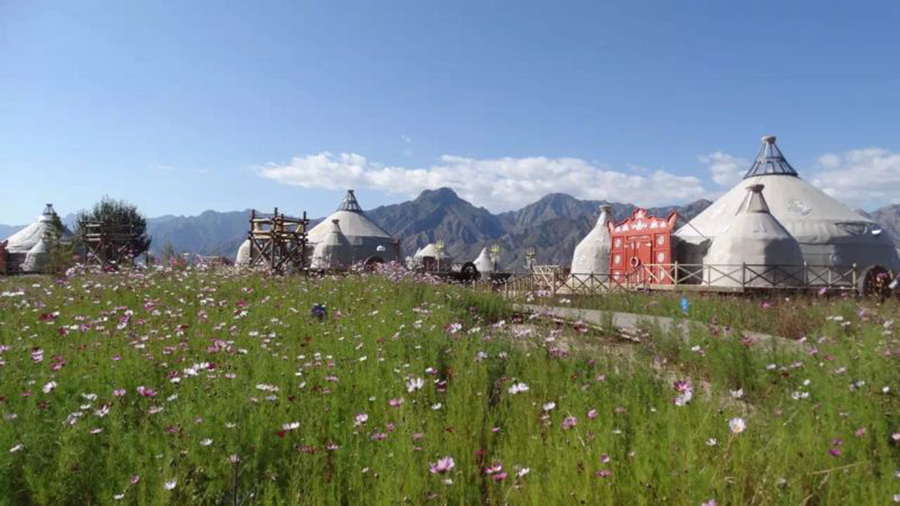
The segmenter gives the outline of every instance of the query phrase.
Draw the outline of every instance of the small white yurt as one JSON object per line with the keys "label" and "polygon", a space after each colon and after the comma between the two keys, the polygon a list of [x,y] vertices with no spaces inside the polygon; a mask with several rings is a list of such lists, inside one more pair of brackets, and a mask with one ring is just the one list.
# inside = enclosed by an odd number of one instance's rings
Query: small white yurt
{"label": "small white yurt", "polygon": [[[49,237],[56,212],[51,204],[47,204],[42,215],[33,222],[7,239],[7,250],[9,254],[9,267],[10,271],[35,272],[40,272],[46,265],[49,255],[49,246],[44,239]],[[72,234],[64,225],[60,234],[60,241],[68,241],[72,240]]]}
{"label": "small white yurt", "polygon": [[328,233],[325,238],[316,244],[313,251],[311,266],[312,269],[321,270],[334,270],[343,269],[353,265],[353,249],[350,243],[346,237],[342,232],[338,219],[334,219],[329,222]]}
{"label": "small white yurt", "polygon": [[478,256],[473,262],[482,277],[488,277],[495,269],[487,247],[484,247]]}
{"label": "small white yurt", "polygon": [[246,239],[240,246],[237,252],[235,260],[235,267],[245,267],[249,266],[251,258],[250,257],[250,252],[251,244],[249,239]]}
{"label": "small white yurt", "polygon": [[574,275],[609,274],[609,259],[611,244],[611,238],[608,223],[611,219],[611,205],[600,205],[600,214],[595,225],[576,247],[574,251],[570,272]]}
{"label": "small white yurt", "polygon": [[312,228],[308,234],[308,240],[311,245],[315,246],[324,241],[335,232],[332,225],[336,219],[339,223],[339,229],[346,242],[347,252],[338,255],[342,263],[341,267],[348,267],[353,264],[367,261],[376,258],[386,262],[400,260],[400,242],[373,222],[367,217],[357,201],[353,190],[348,190],[346,195],[337,211]]}
{"label": "small white yurt", "polygon": [[442,249],[438,249],[436,245],[432,243],[427,245],[418,251],[414,257],[414,261],[416,265],[423,267],[427,270],[431,271],[438,270],[450,270],[454,259]]}
{"label": "small white yurt", "polygon": [[776,145],[774,136],[762,137],[762,146],[755,160],[742,181],[674,234],[682,241],[682,262],[686,264],[699,264],[705,244],[726,232],[745,199],[749,186],[765,184],[766,200],[772,215],[798,242],[805,261],[811,266],[849,268],[855,264],[861,273],[876,265],[891,270],[900,270],[900,258],[891,239],[871,220],[862,216],[809,183],[801,179]]}
{"label": "small white yurt", "polygon": [[771,213],[762,192],[764,185],[756,184],[748,186],[744,202],[736,215],[729,219],[729,224],[710,244],[703,259],[705,284],[713,286],[740,287],[780,287],[801,285],[803,281],[803,255],[799,244],[787,230]]}

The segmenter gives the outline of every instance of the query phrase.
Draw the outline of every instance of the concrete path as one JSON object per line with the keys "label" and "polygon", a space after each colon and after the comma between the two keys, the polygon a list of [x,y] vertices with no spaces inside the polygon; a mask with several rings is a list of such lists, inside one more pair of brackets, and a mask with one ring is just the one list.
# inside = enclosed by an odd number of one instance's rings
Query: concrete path
{"label": "concrete path", "polygon": [[[530,304],[514,304],[515,310],[532,313],[554,318],[564,319],[570,321],[580,321],[603,327],[611,321],[613,326],[620,332],[627,336],[634,337],[639,336],[646,327],[656,325],[665,330],[676,328],[681,330],[682,335],[688,334],[692,326],[709,327],[709,324],[693,320],[681,320],[667,317],[608,311],[584,309],[580,308],[543,306]],[[742,331],[742,337],[747,337],[760,344],[764,343],[768,344],[776,342],[780,345],[786,345],[794,347],[803,347],[798,341],[756,332]],[[728,336],[729,332],[719,326],[723,336]]]}

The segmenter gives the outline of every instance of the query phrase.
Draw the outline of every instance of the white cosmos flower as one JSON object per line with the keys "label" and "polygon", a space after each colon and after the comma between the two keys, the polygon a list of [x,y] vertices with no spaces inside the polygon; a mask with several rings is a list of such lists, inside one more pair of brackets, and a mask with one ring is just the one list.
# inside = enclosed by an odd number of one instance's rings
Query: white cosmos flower
{"label": "white cosmos flower", "polygon": [[556,403],[552,401],[549,402],[543,405],[543,410],[546,411],[550,411],[556,408]]}
{"label": "white cosmos flower", "polygon": [[206,447],[206,446],[210,446],[213,442],[213,440],[209,438],[204,438],[200,443],[200,445]]}
{"label": "white cosmos flower", "polygon": [[733,434],[738,434],[744,431],[747,427],[746,422],[741,418],[737,417],[733,418],[729,421],[729,428]]}
{"label": "white cosmos flower", "polygon": [[44,393],[49,393],[57,387],[57,383],[54,381],[50,381],[43,386],[42,389]]}
{"label": "white cosmos flower", "polygon": [[529,390],[528,385],[522,382],[518,382],[520,383],[515,383],[510,386],[508,390],[510,394],[514,395],[521,392],[525,392]]}
{"label": "white cosmos flower", "polygon": [[177,483],[177,481],[173,479],[165,482],[164,486],[166,490],[172,490],[176,487]]}
{"label": "white cosmos flower", "polygon": [[411,393],[424,387],[424,380],[421,378],[415,378],[407,382],[407,390]]}

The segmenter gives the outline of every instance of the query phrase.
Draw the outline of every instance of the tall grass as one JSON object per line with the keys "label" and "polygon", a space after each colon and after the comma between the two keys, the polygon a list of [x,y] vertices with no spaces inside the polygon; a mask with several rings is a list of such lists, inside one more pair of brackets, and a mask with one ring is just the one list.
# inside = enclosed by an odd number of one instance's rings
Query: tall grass
{"label": "tall grass", "polygon": [[[684,337],[655,327],[640,346],[619,343],[613,335],[579,331],[531,320],[514,325],[510,305],[500,298],[455,287],[371,275],[326,279],[241,277],[189,271],[145,274],[83,275],[60,281],[26,277],[0,280],[0,413],[0,501],[10,504],[210,504],[233,503],[286,504],[508,503],[525,504],[695,504],[714,499],[720,504],[884,504],[900,491],[900,448],[891,435],[899,429],[897,358],[900,348],[893,329],[877,312],[860,315],[842,302],[822,306],[823,323],[802,347],[751,343],[719,336],[700,326]],[[696,310],[742,318],[741,325],[765,321],[730,301],[710,298],[692,305]],[[676,405],[672,379],[691,381],[695,395],[684,405]],[[453,469],[431,472],[442,457],[452,457]],[[728,421],[741,417],[747,430],[732,434]],[[851,325],[824,317],[850,311]],[[325,304],[327,314],[321,318],[310,312],[314,304]],[[642,299],[667,308],[667,297]]]}

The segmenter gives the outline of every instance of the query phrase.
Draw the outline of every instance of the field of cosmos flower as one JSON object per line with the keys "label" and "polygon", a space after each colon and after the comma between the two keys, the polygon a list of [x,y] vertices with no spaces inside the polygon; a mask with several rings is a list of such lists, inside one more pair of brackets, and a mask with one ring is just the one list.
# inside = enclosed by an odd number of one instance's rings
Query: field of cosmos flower
{"label": "field of cosmos flower", "polygon": [[[638,338],[620,336],[610,327],[550,321],[516,313],[510,300],[393,271],[322,278],[274,277],[167,268],[150,272],[73,274],[64,279],[21,277],[0,279],[0,503],[7,504],[495,504],[887,504],[900,501],[900,346],[895,323],[900,306],[835,297],[748,299],[692,296],[688,318],[700,321],[686,333],[648,325]],[[580,299],[531,300],[556,305],[578,305],[682,317],[678,295],[629,294]],[[763,341],[742,337],[742,329],[789,337]]]}

